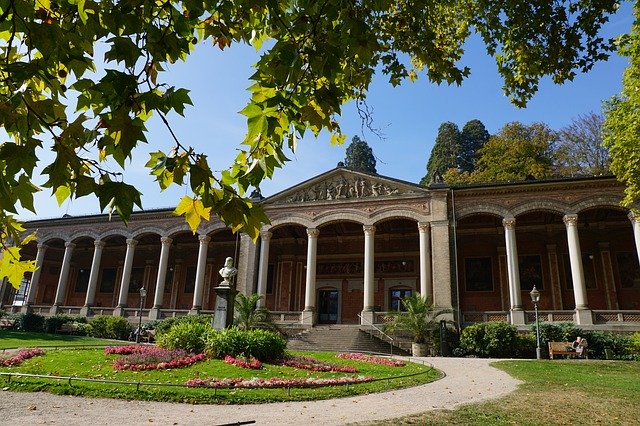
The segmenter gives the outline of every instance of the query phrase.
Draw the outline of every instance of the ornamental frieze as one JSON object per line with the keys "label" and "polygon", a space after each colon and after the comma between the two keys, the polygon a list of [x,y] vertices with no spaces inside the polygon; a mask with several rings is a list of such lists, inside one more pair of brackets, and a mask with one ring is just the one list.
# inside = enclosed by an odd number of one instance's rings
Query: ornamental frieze
{"label": "ornamental frieze", "polygon": [[391,184],[374,180],[358,176],[352,177],[340,176],[320,182],[318,184],[301,189],[282,200],[274,204],[300,203],[305,202],[353,199],[379,198],[402,194],[414,193],[414,191],[400,189],[400,188]]}
{"label": "ornamental frieze", "polygon": [[[363,262],[329,262],[317,263],[316,270],[317,275],[362,275],[364,272],[364,267]],[[414,272],[414,262],[410,260],[406,261],[392,260],[394,261],[376,261],[374,267],[375,273],[409,273]]]}

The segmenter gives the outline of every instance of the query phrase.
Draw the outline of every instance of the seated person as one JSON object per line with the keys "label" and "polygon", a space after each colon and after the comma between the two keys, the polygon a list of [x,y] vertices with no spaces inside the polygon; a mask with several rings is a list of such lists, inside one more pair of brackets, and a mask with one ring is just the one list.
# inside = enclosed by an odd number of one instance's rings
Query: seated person
{"label": "seated person", "polygon": [[586,339],[582,338],[578,335],[572,344],[572,347],[576,352],[579,356],[583,356],[585,348],[587,347],[587,343]]}

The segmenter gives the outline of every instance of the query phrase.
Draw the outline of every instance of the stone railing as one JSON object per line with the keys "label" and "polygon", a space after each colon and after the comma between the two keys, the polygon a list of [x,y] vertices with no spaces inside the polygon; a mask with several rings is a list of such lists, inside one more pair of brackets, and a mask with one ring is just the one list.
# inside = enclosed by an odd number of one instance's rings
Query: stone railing
{"label": "stone railing", "polygon": [[612,311],[597,310],[593,311],[594,319],[594,324],[601,324],[624,323],[640,323],[640,311],[637,310],[633,311]]}
{"label": "stone railing", "polygon": [[284,324],[291,323],[301,323],[301,311],[269,311],[270,318],[273,322],[278,323]]}
{"label": "stone railing", "polygon": [[505,311],[485,311],[481,312],[462,312],[462,323],[465,324],[494,321],[499,322],[509,322],[510,319],[509,312]]}

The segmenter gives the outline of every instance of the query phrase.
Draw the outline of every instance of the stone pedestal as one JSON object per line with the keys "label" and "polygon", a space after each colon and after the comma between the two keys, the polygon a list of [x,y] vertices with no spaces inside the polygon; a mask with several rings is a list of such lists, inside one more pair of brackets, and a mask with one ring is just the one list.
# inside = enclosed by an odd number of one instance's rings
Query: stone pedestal
{"label": "stone pedestal", "polygon": [[525,313],[526,312],[521,309],[513,309],[510,311],[511,317],[511,324],[514,325],[525,325],[526,323]]}
{"label": "stone pedestal", "polygon": [[81,316],[85,316],[85,317],[89,316],[92,312],[91,306],[86,305],[81,308],[80,313]]}
{"label": "stone pedestal", "polygon": [[50,316],[54,316],[61,312],[60,306],[54,304],[50,309]]}
{"label": "stone pedestal", "polygon": [[301,322],[303,325],[314,326],[316,323],[316,315],[314,310],[312,309],[304,309],[301,315]]}
{"label": "stone pedestal", "polygon": [[160,319],[160,309],[156,307],[153,307],[149,312],[149,319],[152,320],[156,320]]}
{"label": "stone pedestal", "polygon": [[576,309],[574,316],[575,320],[576,325],[593,325],[593,318],[592,311],[589,309]]}
{"label": "stone pedestal", "polygon": [[236,293],[237,293],[234,287],[222,285],[213,289],[216,293],[216,303],[213,324],[213,328],[218,329],[222,329],[230,327],[233,323],[234,313],[234,304]]}

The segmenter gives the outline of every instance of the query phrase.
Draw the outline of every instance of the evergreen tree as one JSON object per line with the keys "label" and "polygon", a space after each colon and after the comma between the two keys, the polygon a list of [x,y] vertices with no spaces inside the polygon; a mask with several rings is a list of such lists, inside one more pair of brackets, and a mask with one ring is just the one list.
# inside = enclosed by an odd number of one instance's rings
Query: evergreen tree
{"label": "evergreen tree", "polygon": [[466,172],[470,173],[474,171],[478,156],[478,152],[489,138],[489,133],[482,122],[477,119],[467,121],[462,130],[460,148],[458,158],[458,167],[461,172]]}
{"label": "evergreen tree", "polygon": [[376,173],[376,160],[372,150],[366,142],[362,140],[357,136],[353,136],[351,144],[346,148],[346,155],[344,163],[347,168],[358,171],[370,173]]}
{"label": "evergreen tree", "polygon": [[437,180],[444,175],[446,171],[452,168],[457,168],[458,164],[457,159],[461,146],[461,134],[457,125],[451,122],[446,122],[441,124],[438,130],[438,134],[427,165],[427,173],[419,183],[425,186],[429,185],[432,181]]}

